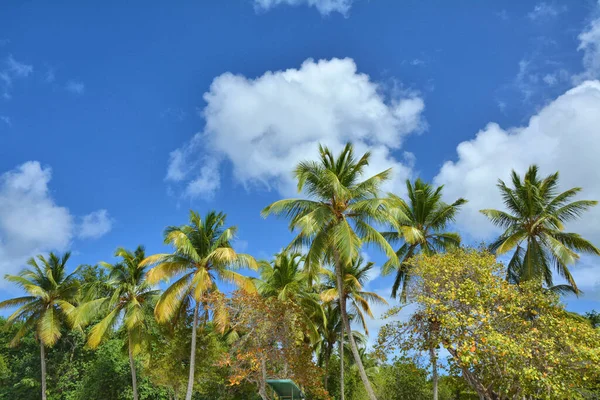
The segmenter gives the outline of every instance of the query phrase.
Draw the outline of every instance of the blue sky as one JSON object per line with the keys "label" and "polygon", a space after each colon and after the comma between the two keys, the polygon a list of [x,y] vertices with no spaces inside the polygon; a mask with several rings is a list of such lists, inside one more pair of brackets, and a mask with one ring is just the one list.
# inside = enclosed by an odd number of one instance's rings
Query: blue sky
{"label": "blue sky", "polygon": [[[261,0],[177,2],[105,2],[101,9],[74,2],[2,2],[0,10],[0,273],[16,273],[27,257],[44,251],[73,249],[73,265],[111,259],[115,247],[145,244],[149,253],[162,252],[162,230],[168,225],[186,223],[188,210],[224,210],[230,224],[239,225],[238,248],[264,258],[286,245],[290,236],[283,221],[261,219],[258,211],[270,202],[292,194],[290,174],[296,160],[315,156],[318,141],[337,148],[350,139],[361,149],[373,151],[372,172],[392,166],[396,175],[385,188],[402,194],[404,179],[418,177],[446,186],[448,201],[463,196],[471,201],[456,223],[467,241],[489,240],[497,233],[476,211],[484,207],[502,207],[494,183],[515,168],[520,171],[537,162],[545,174],[561,170],[563,187],[584,186],[584,197],[600,199],[600,174],[595,157],[600,144],[600,4],[595,1],[523,1]],[[594,265],[599,261],[585,258],[573,269],[587,295],[568,303],[574,310],[600,309],[600,274]],[[600,210],[594,210],[580,223],[570,226],[600,245]],[[376,278],[369,286],[387,296],[391,278]],[[0,299],[15,293],[2,284]],[[369,252],[369,257],[381,263],[381,256]]]}

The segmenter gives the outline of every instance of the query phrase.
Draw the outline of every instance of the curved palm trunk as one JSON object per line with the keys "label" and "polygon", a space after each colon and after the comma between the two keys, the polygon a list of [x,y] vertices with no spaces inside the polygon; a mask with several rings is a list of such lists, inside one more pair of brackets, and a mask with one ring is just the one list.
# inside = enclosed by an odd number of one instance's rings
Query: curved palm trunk
{"label": "curved palm trunk", "polygon": [[344,328],[349,339],[351,349],[362,381],[370,400],[377,400],[375,394],[366,374],[356,343],[353,337],[349,319],[346,310],[346,297],[343,288],[343,281],[341,265],[338,260],[336,263],[336,276],[338,289],[340,309]]}
{"label": "curved palm trunk", "polygon": [[41,395],[42,400],[46,400],[47,399],[46,390],[46,370],[45,349],[44,344],[41,339],[40,341],[40,345],[41,367],[41,383],[42,397]]}
{"label": "curved palm trunk", "polygon": [[190,366],[188,382],[187,390],[185,400],[192,400],[195,368],[196,341],[197,337],[197,331],[199,308],[199,304],[197,301],[194,310],[193,324],[192,329],[192,337],[190,359]]}
{"label": "curved palm trunk", "polygon": [[128,347],[130,367],[131,371],[132,381],[133,396],[134,400],[138,400],[139,396],[138,397],[137,380],[136,371],[134,358],[133,354],[133,350],[131,334],[128,331]]}
{"label": "curved palm trunk", "polygon": [[344,400],[345,396],[344,370],[344,330],[343,325],[342,323],[339,344],[340,369],[340,400]]}
{"label": "curved palm trunk", "polygon": [[433,400],[438,400],[438,379],[437,358],[436,353],[434,348],[432,346],[429,350],[430,354],[430,358],[432,366],[432,372],[433,394]]}

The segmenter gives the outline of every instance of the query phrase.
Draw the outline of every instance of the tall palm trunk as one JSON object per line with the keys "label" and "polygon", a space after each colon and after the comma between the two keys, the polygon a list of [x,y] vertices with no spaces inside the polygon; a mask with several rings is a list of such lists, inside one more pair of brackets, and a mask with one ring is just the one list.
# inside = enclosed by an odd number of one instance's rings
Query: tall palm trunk
{"label": "tall palm trunk", "polygon": [[45,347],[43,342],[40,338],[40,345],[41,367],[41,380],[42,400],[46,400],[47,399],[46,390],[46,368],[45,351]]}
{"label": "tall palm trunk", "polygon": [[343,324],[349,340],[351,349],[362,381],[370,400],[377,400],[374,392],[366,374],[356,343],[353,337],[349,319],[346,310],[346,295],[344,291],[342,271],[342,267],[338,257],[336,264],[336,275],[340,308]]}
{"label": "tall palm trunk", "polygon": [[199,302],[196,303],[194,310],[193,324],[192,329],[192,337],[190,359],[190,365],[188,383],[186,395],[185,400],[191,400],[193,393],[194,376],[195,370],[195,361],[196,347],[197,331],[199,308]]}
{"label": "tall palm trunk", "polygon": [[437,361],[437,357],[435,349],[432,346],[429,350],[430,354],[430,359],[432,366],[432,373],[433,393],[433,400],[438,400],[438,374]]}
{"label": "tall palm trunk", "polygon": [[344,367],[344,328],[342,323],[339,344],[340,369],[340,400],[344,400],[345,396]]}
{"label": "tall palm trunk", "polygon": [[134,358],[133,353],[133,349],[131,333],[129,331],[128,333],[128,346],[129,358],[132,380],[133,396],[134,400],[138,400],[139,396],[138,397],[137,380],[136,371]]}

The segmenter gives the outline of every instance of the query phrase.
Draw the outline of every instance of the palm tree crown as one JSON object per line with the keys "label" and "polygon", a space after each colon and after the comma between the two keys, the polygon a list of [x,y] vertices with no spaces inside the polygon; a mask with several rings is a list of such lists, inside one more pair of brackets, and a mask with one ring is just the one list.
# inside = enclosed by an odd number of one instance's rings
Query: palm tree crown
{"label": "palm tree crown", "polygon": [[[408,179],[406,182],[408,202],[393,194],[389,194],[390,202],[393,206],[392,212],[395,231],[382,233],[392,243],[400,241],[402,244],[396,253],[400,261],[400,266],[397,270],[396,276],[392,289],[392,297],[396,297],[401,288],[401,298],[406,299],[406,288],[410,278],[410,265],[407,261],[413,256],[422,252],[428,254],[446,250],[452,246],[459,246],[461,241],[460,234],[445,231],[449,224],[455,220],[456,215],[460,209],[467,201],[461,198],[448,205],[442,201],[442,195],[443,185],[436,188],[418,178],[413,184]],[[388,272],[390,265],[386,264],[384,272]]]}
{"label": "palm tree crown", "polygon": [[370,225],[374,222],[384,223],[388,218],[385,199],[378,198],[380,184],[389,178],[391,170],[385,170],[361,182],[364,169],[369,163],[370,153],[365,153],[359,160],[355,159],[352,144],[347,144],[337,159],[328,148],[319,145],[320,162],[308,161],[299,163],[295,171],[295,175],[298,181],[298,191],[306,193],[309,199],[287,199],[276,201],[262,210],[263,217],[273,214],[290,218],[290,230],[297,230],[298,234],[289,247],[295,250],[301,250],[306,245],[309,249],[304,263],[311,280],[319,274],[322,260],[333,261],[336,257],[340,263],[348,264],[358,256],[359,250],[363,243],[371,243],[383,250],[386,255],[394,261],[398,259],[390,245],[380,233]]}
{"label": "palm tree crown", "polygon": [[233,283],[246,290],[254,290],[254,286],[251,280],[234,270],[245,266],[256,270],[257,266],[253,258],[249,255],[236,253],[230,243],[237,231],[236,227],[224,228],[226,217],[224,213],[209,211],[203,219],[195,211],[190,211],[189,220],[191,224],[177,227],[173,226],[166,228],[164,235],[164,242],[173,246],[174,250],[173,254],[157,254],[148,257],[142,262],[142,266],[155,265],[147,274],[148,283],[155,284],[162,280],[166,280],[175,276],[182,275],[163,292],[156,305],[155,314],[158,320],[163,322],[173,317],[183,303],[188,304],[190,300],[201,301],[203,295],[216,287],[216,279]]}
{"label": "palm tree crown", "polygon": [[134,252],[121,248],[116,249],[115,256],[122,258],[117,264],[99,263],[108,271],[108,281],[96,283],[111,295],[93,299],[79,306],[76,313],[76,322],[83,324],[101,313],[103,318],[90,331],[87,344],[92,348],[97,347],[103,338],[113,331],[119,322],[122,322],[124,327],[132,337],[133,353],[138,352],[149,321],[152,317],[153,301],[160,291],[154,289],[145,279],[146,270],[139,265],[145,258],[145,252],[143,246],[138,246]]}
{"label": "palm tree crown", "polygon": [[538,175],[538,166],[532,165],[522,179],[514,170],[511,175],[513,188],[508,187],[501,179],[498,184],[507,212],[490,209],[481,210],[495,225],[505,230],[489,248],[497,254],[504,254],[514,249],[514,253],[508,265],[507,279],[514,283],[534,279],[544,282],[548,287],[553,287],[553,269],[570,284],[554,287],[559,290],[580,293],[567,266],[577,261],[579,257],[578,252],[600,255],[600,250],[591,243],[576,233],[564,232],[564,223],[577,219],[585,211],[598,203],[596,201],[584,200],[572,201],[582,188],[574,188],[558,193],[558,172],[541,179]]}
{"label": "palm tree crown", "polygon": [[7,300],[0,302],[0,308],[20,306],[7,320],[8,325],[20,321],[24,322],[11,342],[11,345],[17,345],[21,338],[31,330],[35,329],[36,335],[42,344],[49,347],[53,346],[61,336],[61,329],[70,319],[75,308],[74,303],[79,291],[79,282],[76,278],[77,268],[72,274],[67,274],[66,264],[70,256],[69,251],[60,257],[51,252],[47,258],[41,255],[28,260],[29,267],[24,269],[17,275],[6,275],[5,279],[16,284],[25,290],[28,295]]}

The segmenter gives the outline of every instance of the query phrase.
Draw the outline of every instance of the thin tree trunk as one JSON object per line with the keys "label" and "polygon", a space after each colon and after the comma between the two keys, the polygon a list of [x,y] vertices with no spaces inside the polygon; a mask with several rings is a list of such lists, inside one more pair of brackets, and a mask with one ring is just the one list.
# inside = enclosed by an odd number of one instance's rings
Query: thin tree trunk
{"label": "thin tree trunk", "polygon": [[324,383],[324,387],[327,391],[328,389],[328,380],[329,368],[329,364],[331,356],[331,350],[329,345],[328,343],[326,348],[325,355],[325,368]]}
{"label": "thin tree trunk", "polygon": [[368,396],[370,400],[377,400],[376,396],[367,376],[355,341],[353,337],[351,328],[346,310],[346,300],[343,286],[342,267],[339,260],[339,257],[336,257],[336,274],[339,298],[340,309],[344,326],[348,336],[352,353],[359,371],[360,376]]}
{"label": "thin tree trunk", "polygon": [[196,345],[197,331],[199,308],[199,304],[197,301],[194,310],[193,324],[192,329],[192,337],[190,357],[190,365],[188,383],[186,395],[185,400],[191,400],[193,393],[194,376],[195,370],[195,363]]}
{"label": "thin tree trunk", "polygon": [[437,358],[435,349],[432,346],[429,350],[430,354],[430,359],[432,366],[432,373],[433,393],[433,400],[438,400],[438,379]]}
{"label": "thin tree trunk", "polygon": [[42,340],[40,338],[40,345],[41,367],[41,380],[42,400],[46,400],[47,399],[46,390],[46,370],[45,349],[44,344]]}
{"label": "thin tree trunk", "polygon": [[129,358],[132,380],[133,396],[134,400],[138,400],[137,378],[136,373],[135,363],[133,354],[133,350],[131,334],[132,333],[128,332],[128,346]]}
{"label": "thin tree trunk", "polygon": [[340,400],[344,400],[345,396],[344,370],[344,327],[342,323],[339,344],[340,369]]}
{"label": "thin tree trunk", "polygon": [[266,389],[266,378],[267,380],[266,371],[266,366],[265,357],[261,355],[261,375],[259,391],[259,395],[261,396],[262,400],[269,400]]}

